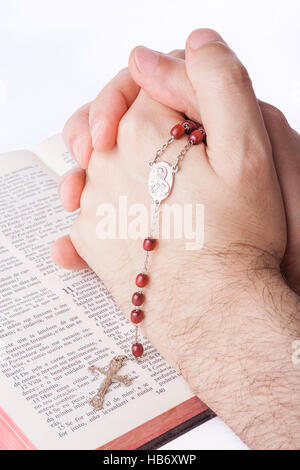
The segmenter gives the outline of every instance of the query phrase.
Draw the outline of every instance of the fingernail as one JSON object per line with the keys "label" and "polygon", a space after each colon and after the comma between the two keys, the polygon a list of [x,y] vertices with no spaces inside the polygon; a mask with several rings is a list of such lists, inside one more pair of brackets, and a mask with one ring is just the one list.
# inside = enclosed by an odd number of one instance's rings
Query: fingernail
{"label": "fingernail", "polygon": [[92,140],[92,144],[94,148],[96,148],[95,147],[97,140],[101,138],[104,132],[105,122],[106,121],[100,120],[99,120],[93,124],[91,130]]}
{"label": "fingernail", "polygon": [[136,65],[138,69],[141,73],[148,74],[152,74],[155,70],[158,64],[159,60],[160,53],[147,48],[142,46],[141,46],[137,48],[136,48],[134,53]]}
{"label": "fingernail", "polygon": [[79,135],[81,136],[77,137],[73,144],[72,148],[73,154],[75,158],[81,167],[83,165],[86,159],[86,157],[89,151],[90,141],[90,140],[89,136],[85,135]]}
{"label": "fingernail", "polygon": [[198,49],[204,45],[210,42],[221,42],[225,44],[226,44],[222,37],[216,32],[212,30],[206,30],[198,29],[200,30],[195,30],[190,36],[188,42],[190,48],[194,50]]}
{"label": "fingernail", "polygon": [[68,173],[63,174],[58,184],[58,194],[59,198],[64,199],[65,197],[66,180],[67,180],[69,185],[69,177],[72,177],[73,179],[74,173],[76,176],[76,173],[81,173],[82,171],[83,170],[78,167],[76,167],[66,172]]}

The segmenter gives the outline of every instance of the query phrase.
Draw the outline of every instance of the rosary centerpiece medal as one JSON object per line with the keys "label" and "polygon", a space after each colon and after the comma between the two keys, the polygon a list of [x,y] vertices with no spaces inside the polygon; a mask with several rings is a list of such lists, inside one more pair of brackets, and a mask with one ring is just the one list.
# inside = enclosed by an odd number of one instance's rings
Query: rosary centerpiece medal
{"label": "rosary centerpiece medal", "polygon": [[150,195],[156,203],[161,203],[162,200],[166,199],[169,195],[172,189],[173,185],[173,171],[171,166],[166,162],[153,163],[151,168],[149,176],[148,187]]}

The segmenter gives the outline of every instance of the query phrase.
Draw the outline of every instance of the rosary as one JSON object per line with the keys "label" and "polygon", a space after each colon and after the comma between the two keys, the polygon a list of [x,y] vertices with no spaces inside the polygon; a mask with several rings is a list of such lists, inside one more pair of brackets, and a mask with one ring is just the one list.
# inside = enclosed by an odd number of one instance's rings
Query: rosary
{"label": "rosary", "polygon": [[[181,162],[192,145],[197,145],[206,140],[206,135],[203,125],[188,119],[181,124],[176,124],[170,131],[171,136],[165,144],[157,151],[153,160],[149,162],[150,170],[148,185],[149,192],[154,201],[154,209],[149,236],[143,242],[143,248],[146,252],[145,260],[142,270],[136,277],[135,283],[138,288],[136,292],[132,295],[132,303],[134,307],[139,307],[131,310],[131,321],[135,326],[135,338],[134,343],[131,348],[132,355],[136,358],[140,358],[144,352],[143,346],[138,340],[138,327],[144,318],[144,311],[140,308],[143,304],[145,300],[145,295],[143,289],[149,282],[148,267],[150,252],[156,248],[157,240],[153,238],[161,204],[163,200],[167,198],[171,192],[174,180],[174,176],[180,168]],[[97,411],[103,408],[105,394],[113,381],[121,383],[127,386],[132,384],[132,380],[125,376],[121,376],[117,374],[119,370],[128,358],[127,356],[120,355],[115,357],[111,360],[107,369],[92,366],[88,369],[94,374],[102,373],[105,377],[101,386],[96,394],[90,401],[91,406]],[[177,157],[175,163],[171,164],[164,161],[158,161],[162,155],[172,142],[184,136],[186,133],[188,136],[188,141]]]}

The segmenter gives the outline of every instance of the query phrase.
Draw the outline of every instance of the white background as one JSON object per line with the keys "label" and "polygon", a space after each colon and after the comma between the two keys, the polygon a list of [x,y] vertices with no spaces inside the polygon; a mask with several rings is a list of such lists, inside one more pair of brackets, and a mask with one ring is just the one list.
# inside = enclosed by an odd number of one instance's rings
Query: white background
{"label": "white background", "polygon": [[[75,109],[95,96],[101,88],[118,70],[126,65],[130,49],[139,44],[166,52],[171,49],[184,47],[186,36],[194,29],[200,27],[210,27],[218,30],[237,53],[249,70],[258,96],[263,100],[271,102],[285,112],[290,122],[296,129],[300,130],[300,88],[299,29],[300,0],[127,0],[0,0],[0,152],[23,148],[30,149],[48,136],[61,131],[64,122]],[[242,448],[241,444],[219,419],[214,420],[190,432],[167,446],[174,449],[215,448]]]}

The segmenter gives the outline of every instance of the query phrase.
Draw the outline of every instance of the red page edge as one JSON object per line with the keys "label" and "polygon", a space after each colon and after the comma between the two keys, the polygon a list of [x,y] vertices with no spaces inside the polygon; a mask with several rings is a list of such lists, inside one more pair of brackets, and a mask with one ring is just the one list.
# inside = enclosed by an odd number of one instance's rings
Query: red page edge
{"label": "red page edge", "polygon": [[[134,450],[139,448],[163,434],[173,429],[188,420],[208,410],[208,407],[195,396],[189,399],[139,426],[117,438],[98,448],[97,450]],[[0,450],[38,450],[30,441],[20,429],[4,411],[0,406]]]}
{"label": "red page edge", "polygon": [[36,450],[36,448],[25,435],[20,429],[13,421],[4,411],[0,406],[0,450]]}

